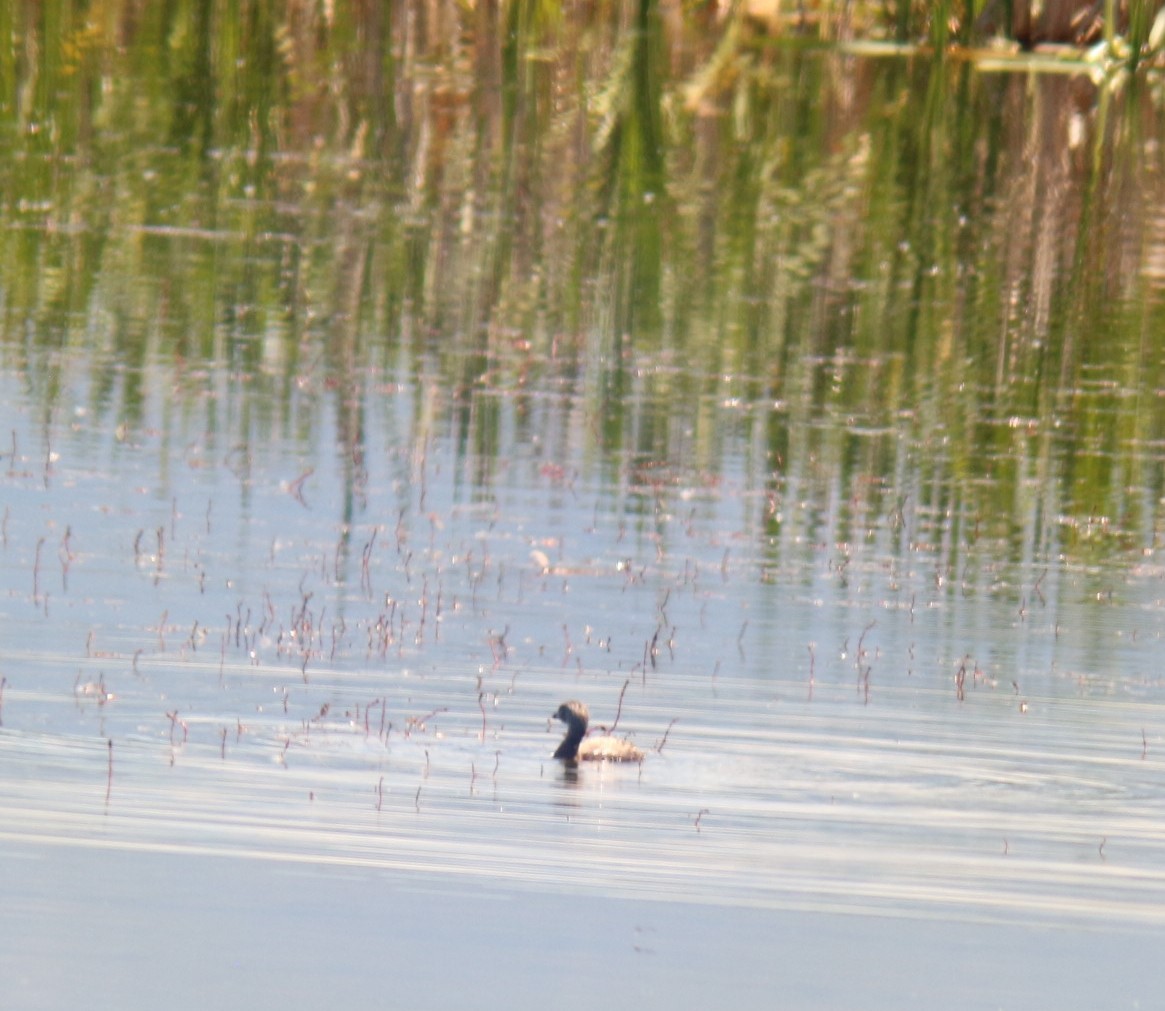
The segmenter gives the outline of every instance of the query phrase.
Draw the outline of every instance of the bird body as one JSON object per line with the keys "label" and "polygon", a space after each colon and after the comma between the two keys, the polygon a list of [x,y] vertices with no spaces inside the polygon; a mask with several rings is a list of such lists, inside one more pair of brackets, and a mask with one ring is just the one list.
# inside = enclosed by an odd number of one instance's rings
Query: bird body
{"label": "bird body", "polygon": [[552,757],[571,763],[582,761],[642,761],[645,756],[644,752],[625,739],[608,736],[585,738],[590,717],[587,707],[581,701],[573,700],[562,704],[552,716],[566,723],[567,733]]}

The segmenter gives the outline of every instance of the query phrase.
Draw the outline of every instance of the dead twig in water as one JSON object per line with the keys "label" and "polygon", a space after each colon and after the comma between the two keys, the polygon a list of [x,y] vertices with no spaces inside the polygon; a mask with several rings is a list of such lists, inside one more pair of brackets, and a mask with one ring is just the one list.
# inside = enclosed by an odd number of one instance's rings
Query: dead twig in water
{"label": "dead twig in water", "polygon": [[620,719],[623,700],[627,688],[630,683],[630,679],[626,679],[619,696],[616,717],[608,732],[613,733]]}
{"label": "dead twig in water", "polygon": [[863,629],[857,644],[857,651],[856,662],[860,663],[865,654],[863,648],[863,644],[867,634],[877,625],[877,620],[872,620]]}
{"label": "dead twig in water", "polygon": [[372,598],[373,592],[370,569],[370,565],[379,527],[373,527],[371,536],[362,549],[361,570],[361,588],[368,599]]}
{"label": "dead twig in water", "polygon": [[41,553],[45,540],[43,537],[38,539],[35,549],[33,571],[33,600],[34,606],[39,606],[40,595],[39,580],[39,573]]}
{"label": "dead twig in water", "polygon": [[868,664],[863,669],[863,661],[866,655],[864,644],[866,636],[876,625],[877,621],[871,621],[863,629],[859,637],[855,653],[855,664],[858,675],[858,688],[863,692],[865,704],[869,702],[869,679],[871,668]]}
{"label": "dead twig in water", "polygon": [[288,484],[288,490],[291,496],[302,506],[306,509],[311,509],[303,497],[303,488],[305,483],[314,473],[314,468],[309,468]]}
{"label": "dead twig in water", "polygon": [[157,552],[155,562],[154,586],[157,586],[164,571],[165,567],[165,527],[156,527]]}
{"label": "dead twig in water", "polygon": [[1041,605],[1046,607],[1046,599],[1042,591],[1041,586],[1047,574],[1047,569],[1046,567],[1035,581],[1033,585],[1032,591],[1039,599]]}
{"label": "dead twig in water", "polygon": [[[505,641],[509,631],[508,623],[500,634],[491,633],[487,634],[487,641],[490,648],[493,662],[493,669],[497,669],[508,657],[508,648]],[[568,640],[568,654],[569,652],[569,635]]]}
{"label": "dead twig in water", "polygon": [[180,727],[183,735],[182,740],[182,744],[186,744],[188,739],[188,727],[187,723],[179,718],[178,711],[177,709],[164,713],[170,721],[171,726],[170,733],[170,744],[172,748],[175,744],[174,736],[176,729]]}
{"label": "dead twig in water", "polygon": [[107,787],[105,795],[105,806],[108,810],[111,795],[113,771],[113,742],[111,738],[107,739],[108,757],[107,780]]}
{"label": "dead twig in water", "polygon": [[417,730],[424,732],[427,728],[427,721],[439,714],[448,711],[448,707],[441,707],[426,714],[420,717],[406,717],[406,737],[410,735],[413,730]]}
{"label": "dead twig in water", "polygon": [[677,717],[672,719],[668,725],[662,738],[655,747],[656,753],[661,753],[667,741],[671,729],[675,725],[679,718]]}
{"label": "dead twig in water", "polygon": [[61,564],[62,572],[62,592],[68,593],[68,578],[69,568],[75,556],[71,548],[71,527],[67,526],[59,547],[58,556]]}

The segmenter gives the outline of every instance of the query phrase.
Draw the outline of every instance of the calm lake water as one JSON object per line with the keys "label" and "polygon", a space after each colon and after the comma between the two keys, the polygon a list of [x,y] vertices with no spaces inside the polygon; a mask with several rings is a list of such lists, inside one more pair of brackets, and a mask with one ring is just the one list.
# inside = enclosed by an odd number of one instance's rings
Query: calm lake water
{"label": "calm lake water", "polygon": [[[407,19],[384,29],[394,76],[378,84],[341,59],[369,43],[330,36],[340,76],[317,95],[292,30],[275,67],[223,71],[231,43],[186,63],[174,28],[143,22],[119,48],[83,50],[6,112],[0,355],[0,868],[0,978],[13,1008],[314,1006],[352,1000],[419,1006],[614,1007],[1148,1007],[1156,998],[1155,956],[1165,923],[1162,496],[1165,492],[1165,212],[1159,84],[1098,83],[1087,76],[804,51],[752,42],[689,38],[655,12],[639,25],[572,12],[554,24],[481,24],[447,50],[440,24]],[[642,765],[565,769],[550,759],[562,728],[548,714],[570,697],[649,753]],[[266,74],[292,89],[277,99],[250,92]]]}

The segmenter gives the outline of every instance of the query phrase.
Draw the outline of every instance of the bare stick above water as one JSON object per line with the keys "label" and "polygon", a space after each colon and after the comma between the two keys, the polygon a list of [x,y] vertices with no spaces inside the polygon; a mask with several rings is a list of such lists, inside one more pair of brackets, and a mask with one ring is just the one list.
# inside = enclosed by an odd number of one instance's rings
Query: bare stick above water
{"label": "bare stick above water", "polygon": [[620,719],[623,700],[627,688],[630,683],[630,679],[626,679],[624,684],[620,692],[617,709],[616,717],[608,732],[613,733]]}
{"label": "bare stick above water", "polygon": [[107,740],[108,756],[107,779],[107,787],[105,795],[105,807],[108,809],[111,793],[113,773],[113,742],[111,738]]}
{"label": "bare stick above water", "polygon": [[37,542],[35,550],[33,572],[33,602],[36,606],[40,600],[39,577],[39,570],[41,553],[45,540],[42,536]]}
{"label": "bare stick above water", "polygon": [[662,739],[660,740],[655,749],[657,753],[661,753],[667,741],[671,728],[678,722],[679,716],[671,720],[666,729]]}
{"label": "bare stick above water", "polygon": [[965,700],[965,690],[966,662],[969,658],[969,655],[964,658],[956,672],[956,690],[957,698],[960,702]]}
{"label": "bare stick above water", "polygon": [[1046,599],[1042,591],[1041,586],[1048,572],[1046,567],[1034,582],[1032,591],[1039,599],[1041,605],[1046,607]]}

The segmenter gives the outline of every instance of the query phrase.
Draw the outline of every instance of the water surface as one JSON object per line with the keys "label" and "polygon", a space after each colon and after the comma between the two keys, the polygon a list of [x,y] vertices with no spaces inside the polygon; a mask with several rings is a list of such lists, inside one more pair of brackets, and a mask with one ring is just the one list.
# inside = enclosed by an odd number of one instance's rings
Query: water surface
{"label": "water surface", "polygon": [[[5,110],[0,400],[0,807],[6,878],[3,972],[22,1007],[73,1008],[89,993],[118,1006],[309,1005],[387,991],[418,1006],[685,1002],[812,1006],[1121,1006],[1149,1001],[1148,947],[1165,920],[1160,643],[1162,624],[1161,186],[1158,93],[1064,75],[986,73],[965,62],[870,58],[735,38],[699,42],[646,6],[642,24],[573,10],[561,20],[453,33],[412,20],[384,28],[392,80],[377,82],[340,57],[373,43],[285,26],[280,60],[258,68],[225,60],[230,38],[192,62],[159,60],[187,37],[144,20],[118,48],[74,50],[55,105],[40,93]],[[649,753],[642,766],[562,769],[549,713],[574,696]],[[290,42],[329,47],[340,76],[314,91]],[[289,83],[281,99],[257,88],[265,78]]]}

